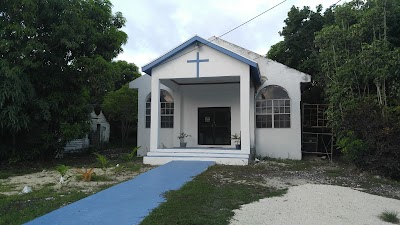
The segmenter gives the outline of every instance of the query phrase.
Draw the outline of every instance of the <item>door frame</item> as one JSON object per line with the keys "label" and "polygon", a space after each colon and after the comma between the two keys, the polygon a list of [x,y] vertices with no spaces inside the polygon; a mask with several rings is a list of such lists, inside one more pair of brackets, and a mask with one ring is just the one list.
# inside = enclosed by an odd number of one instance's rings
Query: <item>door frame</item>
{"label": "door frame", "polygon": [[229,140],[231,140],[230,138],[232,130],[232,108],[230,107],[198,107],[197,122],[197,144],[201,146],[229,146],[231,145],[231,141],[229,141],[229,144],[200,144],[200,109],[228,109],[229,111],[229,132]]}

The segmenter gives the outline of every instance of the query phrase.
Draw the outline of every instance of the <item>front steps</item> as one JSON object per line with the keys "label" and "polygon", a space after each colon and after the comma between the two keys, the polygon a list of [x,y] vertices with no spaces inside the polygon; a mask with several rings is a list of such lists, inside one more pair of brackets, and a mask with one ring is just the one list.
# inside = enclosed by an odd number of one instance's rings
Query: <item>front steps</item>
{"label": "front steps", "polygon": [[231,165],[248,165],[249,161],[249,154],[242,153],[240,150],[202,149],[160,149],[148,152],[147,155],[143,159],[143,164],[158,165],[162,165],[174,160],[183,161],[213,161],[218,164]]}

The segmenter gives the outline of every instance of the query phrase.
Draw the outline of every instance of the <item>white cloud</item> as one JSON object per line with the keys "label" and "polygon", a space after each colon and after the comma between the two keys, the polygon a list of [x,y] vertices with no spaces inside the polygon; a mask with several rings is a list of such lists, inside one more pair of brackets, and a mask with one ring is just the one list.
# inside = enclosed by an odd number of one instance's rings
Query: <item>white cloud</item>
{"label": "white cloud", "polygon": [[[207,39],[211,36],[218,36],[224,33],[281,2],[281,0],[271,0],[267,1],[263,0],[204,0],[200,1],[196,0],[172,0],[166,1],[162,0],[142,1],[120,0],[111,0],[114,6],[113,11],[121,11],[127,20],[126,26],[123,30],[127,33],[129,38],[127,43],[124,47],[124,52],[117,57],[117,60],[124,60],[135,64],[140,67],[170,50],[196,34]],[[314,9],[316,5],[321,4],[326,8],[338,1],[336,0],[327,0],[313,1],[312,5],[309,0],[294,0],[287,1],[245,25],[221,38],[263,55],[269,50],[270,46],[282,40],[278,33],[284,25],[283,21],[287,18],[287,13],[293,5],[300,7],[307,5]]]}

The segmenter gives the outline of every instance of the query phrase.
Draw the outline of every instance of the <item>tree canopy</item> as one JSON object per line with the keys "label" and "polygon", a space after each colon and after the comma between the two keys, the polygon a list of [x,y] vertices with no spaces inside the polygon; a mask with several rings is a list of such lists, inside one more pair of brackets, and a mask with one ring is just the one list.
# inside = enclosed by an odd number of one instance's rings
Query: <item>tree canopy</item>
{"label": "tree canopy", "polygon": [[400,133],[400,50],[400,2],[396,0],[354,0],[347,3],[330,7],[322,13],[322,6],[317,7],[315,12],[306,7],[302,9],[292,7],[285,22],[285,26],[280,34],[284,37],[284,40],[271,47],[268,57],[312,75],[314,80],[313,87],[322,88],[325,101],[329,106],[327,114],[330,125],[335,133],[338,145],[346,155],[350,156],[359,166],[383,172],[387,175],[395,177],[400,173],[400,155],[398,151],[400,144],[398,137]]}
{"label": "tree canopy", "polygon": [[102,107],[105,113],[111,121],[119,122],[121,131],[121,138],[122,144],[124,144],[129,134],[130,129],[135,125],[137,121],[138,95],[137,91],[130,89],[127,84],[115,91],[107,93],[104,99]]}
{"label": "tree canopy", "polygon": [[[318,50],[314,44],[314,40],[315,32],[320,31],[325,24],[329,24],[332,19],[330,16],[324,16],[321,5],[319,5],[314,13],[307,5],[301,9],[297,7],[293,6],[288,13],[288,18],[284,21],[286,25],[280,33],[284,40],[272,46],[267,55],[267,57],[282,63],[288,66],[309,74],[318,74],[320,70],[319,64],[317,62]],[[329,9],[325,14],[329,14]]]}
{"label": "tree canopy", "polygon": [[[136,66],[121,62],[111,62],[122,50],[121,46],[127,41],[127,35],[121,29],[125,23],[125,19],[121,13],[112,14],[112,4],[107,0],[48,0],[44,1],[32,0],[4,0],[0,5],[0,133],[0,159],[11,154],[18,154],[24,151],[50,156],[52,152],[61,148],[68,141],[81,136],[88,131],[89,109],[89,103],[101,103],[105,92],[113,90],[124,82],[134,78],[126,76],[126,71],[137,73]],[[117,75],[115,67],[119,70]]]}

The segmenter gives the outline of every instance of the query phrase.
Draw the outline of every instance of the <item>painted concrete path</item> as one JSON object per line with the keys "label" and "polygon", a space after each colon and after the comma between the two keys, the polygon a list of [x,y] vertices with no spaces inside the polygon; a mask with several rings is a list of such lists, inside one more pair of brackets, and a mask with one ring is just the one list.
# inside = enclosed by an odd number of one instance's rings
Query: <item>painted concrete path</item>
{"label": "painted concrete path", "polygon": [[84,225],[106,225],[115,224],[122,225],[126,224],[133,225],[138,224],[155,208],[161,203],[166,200],[161,196],[166,191],[178,189],[195,176],[203,172],[215,162],[185,161],[173,161],[142,174],[131,180],[121,183],[52,212],[29,222],[26,224],[33,225],[39,224],[52,225],[71,225],[75,224]]}

